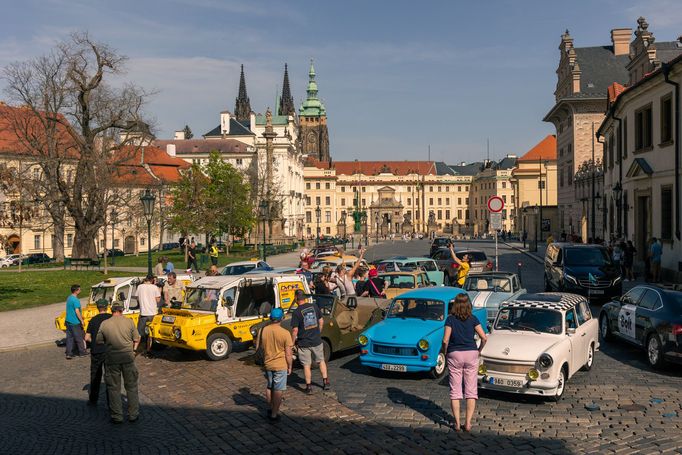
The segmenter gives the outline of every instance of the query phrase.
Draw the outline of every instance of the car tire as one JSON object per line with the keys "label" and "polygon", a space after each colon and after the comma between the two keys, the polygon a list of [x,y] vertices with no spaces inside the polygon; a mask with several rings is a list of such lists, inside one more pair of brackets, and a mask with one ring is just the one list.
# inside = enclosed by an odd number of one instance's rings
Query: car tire
{"label": "car tire", "polygon": [[437,363],[435,367],[430,370],[429,374],[432,379],[440,379],[444,377],[447,371],[447,361],[445,353],[441,351],[438,355],[437,359]]}
{"label": "car tire", "polygon": [[228,357],[232,351],[233,345],[229,337],[223,333],[214,333],[209,336],[207,340],[207,347],[206,352],[209,359],[215,361],[222,360]]}
{"label": "car tire", "polygon": [[660,339],[658,335],[654,333],[650,335],[647,339],[646,347],[647,359],[650,366],[654,368],[658,368],[662,367],[665,362],[664,359],[662,345]]}
{"label": "car tire", "polygon": [[585,365],[582,368],[583,371],[590,371],[593,365],[595,352],[594,343],[591,343],[588,350],[588,353]]}
{"label": "car tire", "polygon": [[603,313],[600,315],[599,322],[600,334],[603,340],[606,341],[613,339],[613,335],[611,331],[609,323],[607,314]]}
{"label": "car tire", "polygon": [[562,398],[565,390],[567,378],[566,366],[564,364],[559,372],[559,385],[557,388],[556,394],[551,398],[555,402],[559,402]]}

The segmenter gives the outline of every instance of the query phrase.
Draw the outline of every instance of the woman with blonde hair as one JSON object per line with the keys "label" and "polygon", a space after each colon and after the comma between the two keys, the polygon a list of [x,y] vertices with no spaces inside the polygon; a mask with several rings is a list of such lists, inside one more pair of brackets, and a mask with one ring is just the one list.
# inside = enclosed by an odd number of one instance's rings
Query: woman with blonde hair
{"label": "woman with blonde hair", "polygon": [[[446,352],[449,372],[449,379],[451,406],[455,421],[455,431],[463,429],[467,432],[471,430],[471,422],[475,409],[475,405],[478,398],[477,389],[477,375],[479,364],[479,353],[487,341],[487,336],[483,330],[480,322],[472,313],[472,305],[466,292],[457,295],[452,304],[450,313],[445,322],[445,330],[443,340],[443,347]],[[466,399],[466,418],[464,427],[460,425],[460,403],[461,399]],[[481,341],[480,347],[476,347],[475,334],[478,334]],[[464,384],[464,394],[462,390],[462,384]]]}

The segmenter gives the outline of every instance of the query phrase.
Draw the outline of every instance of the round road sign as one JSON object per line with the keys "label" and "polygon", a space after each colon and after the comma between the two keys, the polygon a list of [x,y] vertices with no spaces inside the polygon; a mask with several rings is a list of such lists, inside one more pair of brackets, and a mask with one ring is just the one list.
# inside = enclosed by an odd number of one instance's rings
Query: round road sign
{"label": "round road sign", "polygon": [[504,207],[504,201],[498,196],[492,196],[488,199],[487,204],[488,210],[493,213],[497,213],[502,211]]}

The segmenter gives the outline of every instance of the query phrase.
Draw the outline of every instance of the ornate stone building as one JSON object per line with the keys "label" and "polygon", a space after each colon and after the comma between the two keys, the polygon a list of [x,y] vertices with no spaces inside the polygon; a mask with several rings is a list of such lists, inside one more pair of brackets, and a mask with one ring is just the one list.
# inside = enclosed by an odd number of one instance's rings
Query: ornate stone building
{"label": "ornate stone building", "polygon": [[515,205],[514,192],[511,180],[512,172],[517,160],[516,155],[508,155],[498,162],[492,161],[486,161],[480,171],[474,176],[469,197],[474,236],[490,232],[489,219],[489,212],[486,204],[490,197],[497,195],[503,199],[504,205],[502,212],[502,229],[506,231],[516,231],[515,216]]}
{"label": "ornate stone building", "polygon": [[329,138],[327,126],[327,119],[325,106],[318,97],[318,88],[315,79],[316,75],[312,61],[311,62],[309,73],[309,81],[307,87],[307,98],[302,104],[299,110],[300,132],[300,138],[301,150],[303,154],[311,156],[320,161],[326,162],[330,161]]}

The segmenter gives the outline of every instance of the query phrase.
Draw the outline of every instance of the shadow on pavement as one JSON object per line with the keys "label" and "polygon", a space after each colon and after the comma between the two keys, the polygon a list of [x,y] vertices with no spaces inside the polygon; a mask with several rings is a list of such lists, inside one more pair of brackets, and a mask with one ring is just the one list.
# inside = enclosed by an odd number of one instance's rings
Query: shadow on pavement
{"label": "shadow on pavement", "polygon": [[[111,425],[103,402],[97,407],[87,407],[84,401],[55,397],[0,394],[0,445],[4,453],[21,454],[50,453],[124,453],[135,454],[164,453],[187,454],[224,453],[318,453],[335,454],[358,453],[488,453],[492,451],[510,453],[531,449],[536,453],[571,453],[564,440],[526,436],[501,435],[475,431],[469,434],[455,433],[451,431],[381,425],[363,420],[348,421],[341,418],[329,419],[321,409],[318,415],[289,415],[285,412],[280,422],[272,424],[265,419],[265,404],[263,398],[244,387],[234,396],[238,409],[227,409],[231,403],[206,404],[201,407],[142,404],[140,418],[135,424]],[[77,425],[78,431],[66,431],[65,424]],[[403,394],[401,399],[412,399]]]}
{"label": "shadow on pavement", "polygon": [[441,426],[451,426],[454,421],[452,415],[444,410],[441,406],[431,400],[423,398],[407,392],[395,387],[387,387],[388,397],[393,403],[406,406],[420,413],[435,423]]}

